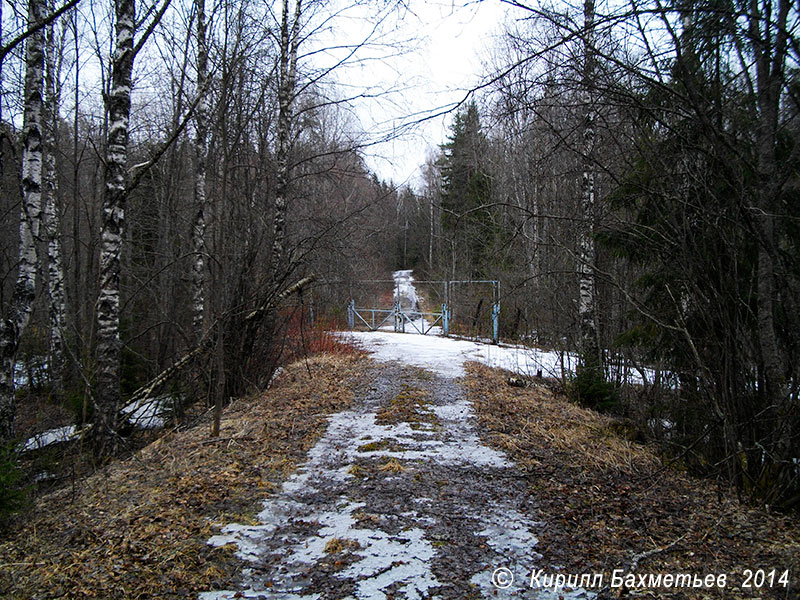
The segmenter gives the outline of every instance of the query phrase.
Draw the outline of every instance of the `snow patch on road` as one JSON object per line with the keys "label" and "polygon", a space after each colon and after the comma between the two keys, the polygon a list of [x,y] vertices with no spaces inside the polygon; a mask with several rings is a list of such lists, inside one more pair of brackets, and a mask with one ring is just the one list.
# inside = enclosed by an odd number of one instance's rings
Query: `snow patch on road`
{"label": "snow patch on road", "polygon": [[[432,566],[446,564],[451,542],[473,538],[485,556],[453,567],[467,567],[462,582],[479,586],[482,594],[491,598],[496,591],[490,580],[494,569],[503,565],[511,569],[517,582],[526,582],[541,557],[535,550],[542,524],[523,515],[520,498],[501,482],[515,481],[509,469],[515,465],[504,453],[482,445],[478,437],[471,404],[464,399],[455,381],[423,378],[419,382],[431,391],[431,408],[438,421],[425,429],[412,428],[407,422],[383,425],[375,423],[380,406],[373,398],[387,399],[386,384],[376,383],[361,405],[331,416],[326,432],[309,452],[305,463],[286,481],[276,495],[265,500],[256,525],[229,524],[207,542],[215,547],[234,543],[237,555],[253,566],[243,571],[243,591],[219,591],[200,594],[201,600],[226,600],[230,598],[279,598],[289,600],[315,600],[320,594],[303,593],[325,583],[325,596],[364,600],[442,598],[438,594],[455,584],[439,569],[435,574]],[[327,559],[326,546],[335,539],[345,544],[344,567],[318,578]],[[378,468],[386,459],[398,460],[406,471],[396,474],[385,473]],[[584,591],[562,592],[564,598],[585,598]],[[516,588],[525,597],[541,597],[522,585]],[[419,490],[410,494],[416,475],[422,476]],[[393,395],[401,389],[397,382],[409,379],[394,380]],[[360,475],[350,472],[354,465],[359,465]],[[448,361],[448,372],[453,373],[453,360]],[[397,373],[408,373],[392,366]]]}
{"label": "snow patch on road", "polygon": [[413,284],[414,279],[411,274],[413,270],[399,270],[392,273],[395,284],[394,293],[394,300],[401,308],[402,312],[412,315],[418,312],[420,299],[417,294],[416,288]]}
{"label": "snow patch on road", "polygon": [[[426,335],[419,335],[381,330],[364,332],[360,331],[337,332],[345,340],[350,340],[365,349],[377,360],[385,362],[394,361],[431,370],[445,377],[456,378],[465,376],[464,362],[474,361],[531,377],[540,373],[545,377],[562,378],[573,374],[577,365],[577,357],[570,353],[544,350],[520,345],[495,344],[435,335],[436,331]],[[624,378],[630,384],[642,384],[642,372],[651,383],[655,376],[652,370],[645,369],[641,371],[629,371]]]}
{"label": "snow patch on road", "polygon": [[[463,363],[469,361],[478,361],[493,367],[499,367],[526,375],[535,375],[539,369],[545,375],[560,376],[561,355],[555,352],[549,352],[518,346],[499,346],[466,340],[428,335],[412,335],[383,331],[363,332],[353,331],[339,333],[343,338],[352,340],[363,347],[379,361],[395,361],[431,370],[445,377],[452,378],[462,377],[465,373]],[[568,356],[566,367],[571,368]]]}

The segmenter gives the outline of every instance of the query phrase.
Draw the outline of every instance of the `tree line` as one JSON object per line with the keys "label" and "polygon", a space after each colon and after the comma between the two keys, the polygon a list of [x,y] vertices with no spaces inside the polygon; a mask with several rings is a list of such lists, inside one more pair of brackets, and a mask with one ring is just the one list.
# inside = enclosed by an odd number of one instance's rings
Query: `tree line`
{"label": "tree line", "polygon": [[[385,278],[391,268],[413,268],[429,279],[502,279],[501,335],[578,356],[578,368],[568,388],[585,404],[624,412],[666,445],[671,461],[725,479],[769,504],[793,507],[800,501],[798,381],[798,45],[796,12],[787,0],[629,0],[623,3],[530,3],[506,0],[508,19],[486,65],[483,82],[454,113],[449,137],[423,166],[420,190],[398,189],[372,175],[363,160],[369,143],[348,109],[352,96],[335,75],[402,18],[403,2],[333,3],[311,0],[230,3],[176,2],[51,3],[31,1],[2,15],[2,237],[3,309],[0,438],[13,438],[13,359],[20,352],[47,356],[54,395],[78,395],[97,431],[99,453],[113,453],[120,401],[177,364],[194,395],[219,402],[265,384],[282,344],[286,293],[302,290],[312,274],[323,283]],[[350,9],[368,24],[361,39],[331,43],[338,19]],[[625,388],[626,371],[637,373],[645,385]],[[489,306],[475,299],[475,318]],[[330,307],[345,300],[331,292]]]}
{"label": "tree line", "polygon": [[[479,89],[454,118],[449,139],[427,163],[425,186],[416,213],[420,221],[416,257],[432,275],[504,280],[502,326],[505,337],[516,337],[578,355],[577,371],[570,388],[584,404],[624,411],[666,444],[672,461],[727,480],[770,505],[796,506],[800,500],[798,382],[800,329],[797,319],[799,250],[798,225],[798,15],[788,2],[723,0],[605,3],[528,3],[508,0],[509,17]],[[619,366],[639,372],[645,383],[633,400],[620,390]]]}
{"label": "tree line", "polygon": [[[394,211],[399,190],[378,180],[365,165],[363,149],[373,142],[352,117],[352,105],[362,92],[343,93],[336,74],[353,62],[373,60],[402,11],[400,3],[328,3],[317,0],[207,4],[204,0],[171,1],[55,2],[31,0],[2,13],[2,172],[2,308],[0,400],[0,442],[15,439],[16,392],[13,383],[15,364],[26,356],[47,356],[48,392],[55,400],[77,405],[78,420],[92,423],[91,435],[98,456],[111,455],[119,451],[122,403],[167,382],[175,374],[186,395],[221,403],[266,384],[279,358],[285,315],[281,307],[288,291],[301,292],[310,278],[339,279],[351,275],[355,254],[371,256],[372,264],[358,266],[375,277],[395,259],[384,249],[385,215]],[[369,27],[347,38],[332,39],[332,32],[355,13],[369,21]],[[361,237],[368,230],[375,230],[374,239]]]}

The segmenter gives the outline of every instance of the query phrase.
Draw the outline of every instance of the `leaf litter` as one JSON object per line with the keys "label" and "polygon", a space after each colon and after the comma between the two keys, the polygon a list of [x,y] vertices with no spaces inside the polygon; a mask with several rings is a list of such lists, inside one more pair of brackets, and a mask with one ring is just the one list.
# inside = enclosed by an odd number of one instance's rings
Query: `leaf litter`
{"label": "leaf litter", "polygon": [[319,356],[291,365],[265,394],[235,401],[224,413],[219,438],[209,437],[210,417],[194,429],[166,434],[129,459],[111,464],[79,484],[75,490],[67,487],[38,500],[33,508],[0,538],[0,596],[6,600],[65,598],[195,598],[199,590],[227,586],[237,577],[240,564],[230,548],[214,549],[205,543],[214,532],[214,524],[235,520],[253,523],[259,500],[281,483],[325,430],[326,415],[351,405],[357,372],[367,360],[356,356]]}
{"label": "leaf litter", "polygon": [[[613,589],[614,597],[647,598],[788,598],[797,597],[799,527],[791,519],[749,507],[712,483],[663,469],[654,452],[623,437],[612,420],[574,406],[542,386],[516,388],[505,385],[508,373],[469,363],[462,389],[456,381],[396,365],[371,366],[359,357],[321,357],[288,368],[267,395],[235,402],[226,412],[219,440],[209,440],[206,426],[165,436],[125,462],[112,465],[84,482],[74,494],[67,488],[39,501],[34,511],[0,543],[0,596],[4,598],[170,598],[199,597],[354,598],[428,598],[547,597],[520,586],[498,591],[489,583],[493,567],[507,566],[520,583],[536,568],[582,573],[637,566],[636,572],[728,573],[733,579],[726,590]],[[761,589],[748,595],[739,586],[743,569],[789,568],[793,589]],[[562,590],[561,597],[592,597],[581,590]],[[394,462],[402,468],[381,470]]]}
{"label": "leaf litter", "polygon": [[[800,528],[795,518],[762,510],[739,501],[732,491],[707,480],[663,468],[655,450],[625,438],[613,419],[577,406],[541,384],[518,389],[504,384],[510,373],[467,362],[466,386],[480,425],[479,430],[487,444],[508,453],[524,471],[529,493],[538,499],[531,516],[549,524],[541,534],[539,550],[547,563],[561,565],[567,573],[603,573],[607,584],[615,568],[642,574],[679,573],[727,575],[727,586],[696,589],[624,588],[605,591],[605,597],[643,598],[800,598]],[[745,569],[790,572],[790,586],[743,588]]]}

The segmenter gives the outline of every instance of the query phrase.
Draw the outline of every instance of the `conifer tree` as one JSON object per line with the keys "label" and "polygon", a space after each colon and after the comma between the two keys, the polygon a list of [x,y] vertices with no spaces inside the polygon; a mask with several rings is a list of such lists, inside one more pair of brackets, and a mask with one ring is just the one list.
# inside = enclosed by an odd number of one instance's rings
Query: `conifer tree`
{"label": "conifer tree", "polygon": [[482,130],[477,106],[472,101],[463,111],[459,111],[455,116],[448,142],[442,146],[443,155],[439,163],[442,185],[441,196],[443,233],[450,238],[451,275],[455,277],[459,273],[465,276],[480,277],[487,274],[492,263],[492,248],[499,233],[493,225],[493,215],[488,206],[491,200],[491,181],[486,161],[488,142]]}

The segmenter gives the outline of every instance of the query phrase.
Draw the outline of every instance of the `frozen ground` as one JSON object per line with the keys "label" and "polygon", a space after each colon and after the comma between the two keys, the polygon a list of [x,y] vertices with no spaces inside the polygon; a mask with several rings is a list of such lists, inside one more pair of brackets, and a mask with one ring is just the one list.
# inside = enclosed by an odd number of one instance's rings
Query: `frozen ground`
{"label": "frozen ground", "polygon": [[[431,367],[437,374],[396,363],[379,365],[364,375],[364,385],[353,408],[331,417],[326,433],[309,453],[306,461],[276,494],[265,500],[257,524],[220,524],[220,533],[208,541],[215,546],[233,544],[244,564],[239,589],[201,592],[201,600],[241,598],[279,598],[285,600],[346,599],[368,600],[441,598],[590,598],[585,590],[533,591],[528,584],[533,568],[541,568],[537,534],[545,525],[530,518],[537,500],[529,496],[524,479],[507,456],[480,443],[471,407],[454,378],[463,372],[452,351],[438,354]],[[379,410],[410,391],[426,395],[430,402],[428,421],[381,424]],[[413,364],[434,359],[429,352],[422,356],[414,342],[419,336],[390,334],[376,349],[376,358]],[[496,568],[513,574],[514,582],[509,588],[496,588],[491,581]],[[467,348],[455,340],[445,340],[450,348]]]}
{"label": "frozen ground", "polygon": [[[404,334],[385,331],[364,332],[355,331],[340,333],[343,338],[353,340],[370,352],[379,361],[397,361],[431,370],[445,377],[459,377],[464,375],[463,363],[467,361],[478,361],[490,366],[503,368],[526,375],[535,375],[539,369],[544,376],[560,377],[562,370],[562,357],[560,353],[544,351],[520,346],[496,345],[435,335],[416,335],[409,333]],[[563,354],[563,366],[568,372],[572,370],[571,357],[567,354]]]}

